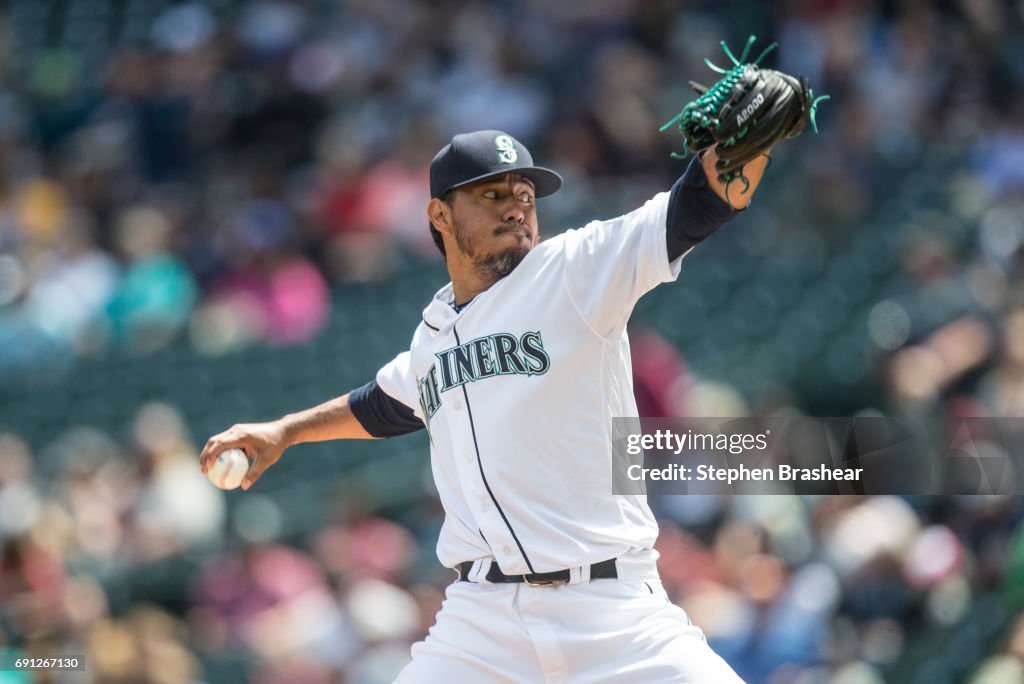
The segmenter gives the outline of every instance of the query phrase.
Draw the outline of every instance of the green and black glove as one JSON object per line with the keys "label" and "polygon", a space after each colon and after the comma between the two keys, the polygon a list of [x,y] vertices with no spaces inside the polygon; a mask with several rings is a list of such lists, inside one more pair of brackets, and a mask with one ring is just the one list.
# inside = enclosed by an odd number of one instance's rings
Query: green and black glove
{"label": "green and black glove", "polygon": [[815,97],[805,78],[758,67],[760,62],[777,44],[772,44],[752,63],[743,63],[756,38],[751,36],[740,59],[736,59],[723,40],[722,48],[735,66],[728,72],[705,60],[710,67],[724,76],[710,88],[690,81],[699,97],[688,105],[674,118],[662,127],[663,132],[675,123],[684,137],[688,151],[694,153],[717,143],[718,160],[716,166],[719,181],[727,185],[737,179],[746,180],[742,170],[746,164],[764,154],[781,140],[798,136],[809,121],[817,133],[815,114],[818,103],[829,96]]}

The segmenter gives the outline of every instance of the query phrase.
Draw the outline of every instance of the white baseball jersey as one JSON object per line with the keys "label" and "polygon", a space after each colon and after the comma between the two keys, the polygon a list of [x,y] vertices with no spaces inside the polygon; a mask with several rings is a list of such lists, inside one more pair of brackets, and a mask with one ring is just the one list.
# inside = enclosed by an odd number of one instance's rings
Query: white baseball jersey
{"label": "white baseball jersey", "polygon": [[384,392],[411,408],[428,428],[434,478],[446,515],[436,551],[441,562],[450,568],[464,561],[493,557],[505,574],[542,573],[593,563],[653,547],[658,527],[644,497],[612,495],[612,417],[636,416],[626,324],[637,300],[654,286],[677,278],[681,257],[670,264],[666,247],[666,216],[669,193],[660,193],[639,209],[610,221],[597,221],[539,243],[515,270],[456,312],[451,284],[439,290],[424,312],[409,349],[378,371],[377,383]]}

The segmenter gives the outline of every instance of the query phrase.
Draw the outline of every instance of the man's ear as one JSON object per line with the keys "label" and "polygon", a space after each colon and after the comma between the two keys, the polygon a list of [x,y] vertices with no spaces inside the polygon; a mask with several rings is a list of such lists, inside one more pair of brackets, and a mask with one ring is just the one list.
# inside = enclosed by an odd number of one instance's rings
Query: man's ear
{"label": "man's ear", "polygon": [[435,229],[442,234],[453,235],[451,207],[439,198],[432,198],[428,204],[427,211],[429,220]]}

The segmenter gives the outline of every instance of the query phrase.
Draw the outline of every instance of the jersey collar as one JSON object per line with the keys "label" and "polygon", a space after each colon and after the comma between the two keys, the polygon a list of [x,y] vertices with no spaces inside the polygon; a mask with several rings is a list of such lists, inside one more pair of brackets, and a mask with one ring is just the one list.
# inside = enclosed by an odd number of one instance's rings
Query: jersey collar
{"label": "jersey collar", "polygon": [[458,315],[454,308],[454,295],[453,286],[450,282],[435,294],[423,312],[423,321],[427,326],[435,331],[439,331],[456,319]]}

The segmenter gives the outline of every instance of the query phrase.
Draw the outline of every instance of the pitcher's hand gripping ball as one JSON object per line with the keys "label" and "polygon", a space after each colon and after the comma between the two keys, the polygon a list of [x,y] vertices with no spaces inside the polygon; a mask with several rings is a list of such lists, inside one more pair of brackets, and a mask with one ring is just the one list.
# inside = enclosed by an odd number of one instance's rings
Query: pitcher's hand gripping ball
{"label": "pitcher's hand gripping ball", "polygon": [[756,37],[751,36],[740,58],[735,58],[724,41],[720,45],[735,66],[727,71],[704,59],[709,67],[724,76],[710,88],[691,81],[691,85],[700,96],[662,127],[661,132],[676,123],[685,140],[688,152],[696,152],[715,144],[719,159],[716,164],[719,181],[727,186],[739,178],[745,185],[743,192],[750,186],[742,170],[747,163],[766,153],[781,140],[798,136],[809,121],[817,133],[815,117],[817,105],[829,96],[815,97],[805,78],[759,67],[760,62],[777,44],[773,43],[752,63],[744,63]]}
{"label": "pitcher's hand gripping ball", "polygon": [[249,460],[243,451],[237,448],[222,451],[207,472],[207,476],[213,484],[222,489],[229,490],[238,488],[249,468]]}

